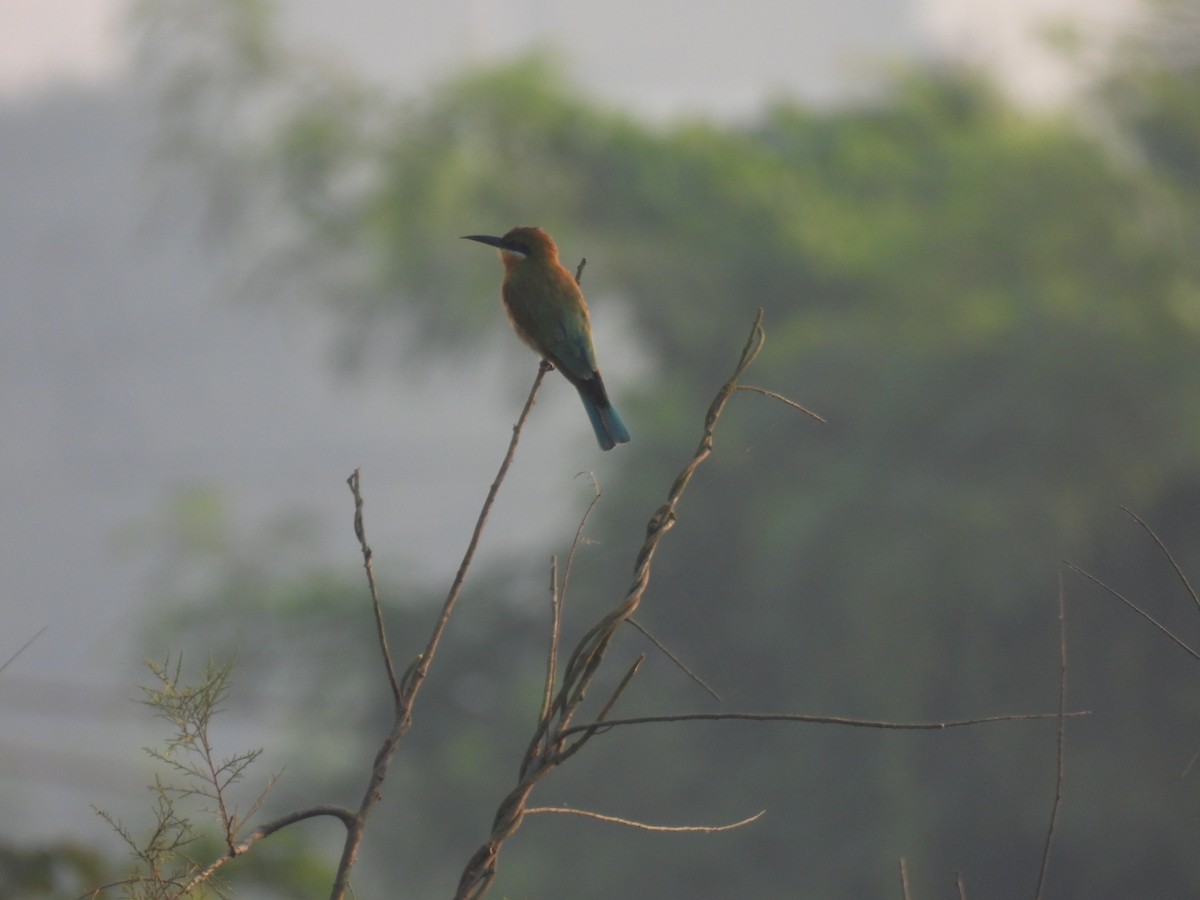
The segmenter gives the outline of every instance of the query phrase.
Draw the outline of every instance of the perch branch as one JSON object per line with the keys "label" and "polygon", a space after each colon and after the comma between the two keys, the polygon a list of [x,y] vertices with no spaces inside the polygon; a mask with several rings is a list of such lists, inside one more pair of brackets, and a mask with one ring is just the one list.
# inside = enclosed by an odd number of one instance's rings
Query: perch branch
{"label": "perch branch", "polygon": [[[696,471],[712,452],[715,427],[728,401],[739,388],[738,381],[762,349],[764,335],[760,308],[732,376],[720,389],[707,409],[702,436],[693,455],[672,484],[666,502],[650,517],[643,544],[637,555],[631,584],[620,603],[583,635],[566,663],[560,688],[548,712],[538,724],[520,768],[519,782],[499,805],[489,838],[467,862],[455,896],[457,900],[473,900],[486,894],[495,876],[498,855],[503,844],[521,825],[528,799],[537,783],[555,767],[581,747],[604,722],[600,721],[579,730],[573,742],[568,743],[567,729],[583,701],[600,664],[618,629],[634,615],[649,584],[652,561],[660,539],[675,525],[678,505]],[[605,716],[637,669],[634,663],[601,713]]]}
{"label": "perch branch", "polygon": [[542,360],[518,420],[514,426],[506,454],[486,497],[462,560],[424,650],[407,668],[397,683],[391,666],[370,563],[371,554],[362,522],[358,472],[351,476],[350,484],[356,502],[355,533],[362,547],[374,604],[381,646],[387,660],[394,701],[393,724],[376,755],[369,780],[357,813],[348,831],[330,895],[331,900],[342,900],[348,889],[350,872],[356,860],[368,816],[382,794],[382,788],[398,745],[411,726],[413,709],[460,594],[492,506],[514,458],[519,439],[549,365]]}

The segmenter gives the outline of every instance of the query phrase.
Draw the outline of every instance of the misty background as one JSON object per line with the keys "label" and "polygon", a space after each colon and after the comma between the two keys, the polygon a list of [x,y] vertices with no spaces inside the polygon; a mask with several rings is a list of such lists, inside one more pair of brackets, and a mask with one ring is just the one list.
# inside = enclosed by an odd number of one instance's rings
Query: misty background
{"label": "misty background", "polygon": [[[15,3],[0,12],[0,184],[6,232],[0,244],[0,373],[3,659],[46,629],[0,676],[0,773],[6,846],[28,848],[70,842],[120,853],[94,805],[135,821],[154,771],[141,749],[162,739],[162,728],[137,701],[145,656],[237,652],[242,678],[224,726],[231,745],[267,747],[262,772],[287,769],[280,805],[354,801],[377,735],[368,727],[342,744],[304,717],[305,702],[328,703],[381,682],[372,657],[338,689],[315,677],[286,704],[288,656],[310,657],[315,668],[347,665],[281,597],[332,575],[359,589],[346,475],[362,467],[370,537],[398,608],[420,635],[426,603],[448,584],[537,363],[507,330],[496,299],[500,265],[457,235],[501,232],[514,223],[490,216],[505,203],[463,203],[412,215],[419,274],[364,310],[358,286],[335,293],[352,252],[307,253],[305,222],[276,184],[256,195],[255,168],[238,169],[243,144],[266,159],[274,106],[307,100],[305,77],[334,87],[325,102],[363,109],[364,147],[378,139],[370,120],[407,107],[437,123],[437,103],[454,110],[454,78],[503,71],[530,53],[549,52],[574,98],[662,135],[693,122],[750,129],[772,104],[798,103],[814,116],[885,97],[894,72],[913,66],[968,66],[993,82],[1016,116],[1051,122],[1077,114],[1139,10],[1134,4],[925,2],[697,4],[682,16],[676,4],[448,3],[411,9],[369,0],[338,4],[312,1],[277,6],[265,30],[308,68],[287,94],[242,107],[215,89],[191,107],[170,93],[183,63],[200,59],[233,82],[202,31],[115,3]],[[469,647],[498,634],[543,633],[534,597],[551,553],[561,553],[592,489],[577,473],[592,470],[613,504],[590,565],[596,599],[620,591],[640,529],[698,434],[703,406],[661,404],[704,364],[723,374],[739,349],[751,316],[699,305],[670,345],[640,318],[638,287],[619,266],[656,253],[635,216],[628,230],[542,218],[568,260],[589,256],[586,283],[602,367],[635,438],[627,453],[598,454],[571,388],[548,379],[487,533],[462,614]],[[882,709],[872,691],[846,687],[835,648],[853,632],[831,625],[818,695],[758,695],[738,669],[772,669],[779,648],[711,660],[734,705],[898,719],[1051,710],[1055,700],[1054,564],[1064,555],[1096,560],[1141,536],[1117,508],[1156,477],[1141,459],[1119,493],[1088,484],[1089,506],[1112,511],[1098,537],[1072,521],[1073,544],[1047,547],[1037,564],[1042,606],[978,625],[1029,636],[1029,659],[1046,691],[946,712],[918,692]],[[864,444],[849,411],[874,386],[772,381],[765,385],[816,407],[834,423],[827,438],[771,409],[756,409],[730,427],[728,468],[696,485],[712,492],[710,513],[768,468],[804,493],[805,463],[783,472],[777,462]],[[475,754],[498,707],[522,716],[520,700],[493,695],[502,679],[478,659],[439,696],[479,717],[456,757],[433,735],[418,739],[389,817],[403,816],[403,793],[430,759],[453,756],[453,774],[479,797],[421,883],[440,896],[507,782],[489,783]],[[973,861],[966,848],[938,844],[950,818],[907,793],[926,778],[972,794],[972,775],[949,764],[889,789],[924,811],[876,844],[877,822],[844,855],[873,872],[843,897],[894,878],[894,859]],[[739,872],[730,881],[759,896],[832,896],[823,877],[774,867],[807,828],[855,831],[863,793],[808,821],[780,796],[779,828],[746,837],[760,882]],[[699,541],[699,556],[806,566],[786,545],[793,534],[851,513],[796,504],[786,515],[762,497],[753,506],[761,514],[798,517],[754,550],[751,538],[710,535],[685,520],[670,541]],[[1037,738],[1045,767],[1027,809],[997,814],[996,829],[1028,839],[980,856],[971,896],[1012,896],[1008,862],[1039,849],[1033,837],[1048,812],[1053,735]],[[513,895],[561,895],[570,875],[541,822],[519,839],[547,849],[514,859]],[[1123,764],[1179,777],[1197,746],[1195,728],[1171,718],[1172,744],[1138,742]],[[693,819],[728,820],[773,803],[749,787],[721,792]],[[565,782],[564,794],[640,777],[628,761],[600,755],[602,776]],[[715,603],[752,605],[771,581],[728,583],[706,575]],[[887,681],[896,656],[867,642],[854,657],[864,677]],[[697,659],[714,650],[724,627],[699,616],[698,637],[679,637]],[[1197,876],[1165,846],[1157,862],[1172,889]],[[1030,559],[1001,552],[977,562],[980,583]],[[768,344],[809,341],[781,315],[767,315]],[[773,734],[763,758],[780,764],[808,734]],[[870,544],[850,556],[896,555],[895,580],[904,580],[906,547]],[[908,470],[887,441],[872,445],[879,474]],[[972,682],[969,662],[930,642],[929,659],[957,659],[946,679]],[[664,591],[688,585],[686,558],[663,560]],[[386,850],[378,844],[363,896],[388,883]],[[1197,534],[1191,504],[1162,502],[1183,533]],[[892,747],[887,764],[921,771],[923,751]],[[1180,328],[1162,358],[1186,360],[1196,334]],[[974,585],[919,575],[911,588],[969,592]],[[706,359],[708,330],[726,329],[727,360]],[[738,769],[740,743],[759,745],[761,733],[741,732],[720,759]],[[997,739],[986,733],[945,742],[945,756]],[[898,487],[914,509],[933,488],[914,480]],[[838,603],[816,575],[802,603]],[[690,847],[673,837],[668,858],[705,852],[719,836]],[[919,875],[929,897],[950,883],[940,868]],[[653,844],[628,863],[635,874],[658,865]],[[920,515],[890,524],[908,539],[924,533]],[[700,701],[674,682],[664,695],[688,709]],[[1161,579],[1145,554],[1121,570]],[[342,606],[328,621],[364,620],[366,607]],[[1120,448],[1141,420],[1111,421]],[[305,789],[323,783],[353,786],[339,799]],[[1140,624],[1113,608],[1105,620],[1135,633]],[[688,389],[705,398],[718,385],[707,373]],[[664,881],[641,896],[668,896],[672,869],[664,862]],[[238,646],[238,630],[267,636],[257,648]],[[898,419],[937,417],[933,409],[890,411]],[[921,630],[897,611],[889,633]],[[751,615],[746,631],[785,629]],[[627,740],[668,756],[649,734]],[[802,685],[788,664],[769,676]],[[1014,502],[1017,528],[1037,517]],[[675,818],[651,803],[639,818]],[[786,289],[761,301],[787,310]],[[695,369],[668,368],[695,352]],[[1163,662],[1162,681],[1186,677]],[[501,773],[517,758],[496,752]],[[299,622],[273,631],[274,616]],[[961,522],[980,512],[964,501]]]}

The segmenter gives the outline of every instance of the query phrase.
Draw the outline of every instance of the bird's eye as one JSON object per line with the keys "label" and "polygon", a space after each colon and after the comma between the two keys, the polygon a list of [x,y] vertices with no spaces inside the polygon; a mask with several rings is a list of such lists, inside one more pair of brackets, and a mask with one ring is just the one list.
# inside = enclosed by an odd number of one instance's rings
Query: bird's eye
{"label": "bird's eye", "polygon": [[530,252],[530,248],[529,245],[521,241],[510,241],[509,244],[510,249],[524,256],[528,256]]}

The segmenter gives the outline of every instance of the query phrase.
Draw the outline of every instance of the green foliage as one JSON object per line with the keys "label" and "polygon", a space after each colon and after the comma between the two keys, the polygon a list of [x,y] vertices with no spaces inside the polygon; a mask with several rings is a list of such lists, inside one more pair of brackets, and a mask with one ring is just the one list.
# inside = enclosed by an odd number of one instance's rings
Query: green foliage
{"label": "green foliage", "polygon": [[1194,193],[1200,189],[1200,113],[1197,102],[1200,97],[1200,18],[1195,0],[1148,0],[1149,22],[1130,34],[1120,46],[1116,64],[1106,83],[1107,101],[1126,134],[1135,141],[1147,160],[1177,186]]}
{"label": "green foliage", "polygon": [[[213,721],[228,696],[233,663],[218,665],[210,660],[194,682],[185,679],[181,657],[161,663],[147,662],[157,684],[143,688],[144,702],[174,730],[162,749],[151,748],[146,751],[166,768],[166,776],[156,776],[153,786],[152,826],[141,837],[114,815],[104,810],[97,810],[127,845],[136,862],[126,876],[109,883],[130,898],[170,898],[186,896],[229,896],[225,880],[204,870],[232,850],[248,820],[256,814],[271,786],[270,782],[242,813],[232,800],[232,789],[261,754],[260,749],[221,757],[212,738]],[[298,884],[296,874],[281,880],[268,859],[256,871],[274,891]],[[198,813],[215,821],[218,831],[215,836],[194,818]]]}
{"label": "green foliage", "polygon": [[[545,57],[471,72],[400,106],[352,88],[353,104],[286,90],[267,140],[223,147],[287,202],[296,239],[281,255],[316,269],[353,328],[394,311],[414,346],[464,347],[495,326],[495,272],[454,238],[526,223],[548,227],[569,259],[586,253],[588,295],[627,305],[656,372],[621,401],[635,437],[620,484],[608,486],[602,549],[589,565],[603,577],[641,538],[628,529],[661,500],[667,475],[699,435],[699,416],[758,306],[766,307],[767,346],[756,378],[829,416],[820,432],[759,399],[733,409],[679,526],[659,553],[655,586],[643,609],[648,623],[738,706],[898,718],[930,718],[1054,708],[1057,664],[1054,600],[1061,556],[1137,588],[1162,618],[1182,619],[1170,571],[1116,510],[1123,503],[1156,524],[1191,572],[1199,571],[1200,283],[1196,39],[1166,58],[1153,40],[1130,49],[1103,98],[1136,161],[1078,121],[1018,111],[974,72],[912,71],[871,103],[819,112],[784,102],[747,127],[698,122],[652,126],[580,98]],[[526,834],[506,859],[502,892],[569,896],[580,878],[599,896],[881,896],[894,891],[894,857],[907,856],[918,896],[963,870],[971,895],[1020,896],[1032,883],[1049,808],[1054,758],[1052,729],[1027,725],[955,735],[883,737],[832,731],[660,731],[600,743],[585,770],[564,771],[557,789],[580,804],[645,819],[718,820],[729,804],[770,805],[771,815],[748,832],[695,841],[608,834],[582,824]],[[1194,750],[1195,670],[1109,602],[1069,579],[1072,704],[1096,715],[1068,729],[1068,789],[1050,892],[1064,896],[1188,896],[1197,880],[1189,840],[1200,820],[1173,779]],[[399,781],[395,824],[380,846],[437,849],[403,867],[421,895],[454,876],[443,847],[470,847],[486,826],[486,791],[520,755],[520,730],[503,724],[529,696],[537,650],[526,619],[501,604],[478,616],[456,658],[467,673],[430,700]],[[352,649],[368,645],[368,627],[345,622],[351,589],[334,578],[284,587],[299,597],[289,625]],[[697,702],[666,673],[648,669],[646,693],[622,701],[654,710]],[[229,591],[240,629],[281,627],[252,601],[280,594]],[[328,704],[366,728],[377,706],[350,689]],[[311,654],[280,654],[280,672],[314,671]],[[482,682],[495,702],[475,708],[469,700]],[[283,65],[269,69],[284,85],[303,81]],[[305,716],[319,715],[320,693],[305,693]],[[510,595],[528,594],[528,580],[513,579]]]}
{"label": "green foliage", "polygon": [[172,795],[177,799],[195,797],[212,803],[225,835],[231,841],[236,839],[246,820],[261,803],[261,795],[244,817],[226,802],[226,793],[231,786],[240,781],[246,770],[261,754],[261,750],[253,750],[222,759],[217,757],[209,735],[211,721],[227,697],[233,663],[218,666],[210,660],[198,682],[194,686],[182,682],[182,659],[177,659],[172,669],[169,660],[160,666],[152,661],[147,664],[159,682],[158,688],[144,688],[144,702],[176,729],[163,750],[148,750],[151,756],[168,767],[181,780],[176,787],[162,787],[160,792]]}
{"label": "green foliage", "polygon": [[96,850],[69,843],[31,847],[0,846],[0,896],[15,898],[35,897],[47,900],[72,900],[84,895],[87,889],[106,880],[107,864]]}
{"label": "green foliage", "polygon": [[[155,900],[185,896],[185,889],[202,864],[187,854],[189,846],[198,840],[193,823],[177,809],[171,792],[160,780],[154,784],[155,800],[152,812],[154,822],[143,838],[138,838],[118,819],[103,810],[97,810],[127,845],[136,862],[129,874],[117,883],[124,895],[132,900]],[[226,897],[219,882],[210,886],[218,897]]]}

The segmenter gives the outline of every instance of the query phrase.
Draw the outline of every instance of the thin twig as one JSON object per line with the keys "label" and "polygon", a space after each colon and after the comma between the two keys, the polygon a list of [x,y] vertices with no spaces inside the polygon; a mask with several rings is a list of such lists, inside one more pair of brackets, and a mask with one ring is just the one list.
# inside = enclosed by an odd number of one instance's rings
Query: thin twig
{"label": "thin twig", "polygon": [[353,525],[355,534],[361,549],[371,599],[378,642],[395,704],[399,704],[401,695],[400,688],[388,643],[381,604],[374,576],[372,560],[373,553],[366,538],[363,511],[364,501],[361,492],[361,478],[360,469],[356,468],[346,481],[353,495],[355,509]]}
{"label": "thin twig", "polygon": [[[436,623],[422,653],[409,665],[393,694],[395,700],[392,727],[377,753],[369,780],[358,811],[348,832],[331,891],[330,900],[342,900],[348,888],[350,872],[356,860],[369,813],[382,795],[382,788],[398,745],[411,725],[414,705],[431,665],[460,594],[493,503],[512,463],[521,433],[534,404],[537,393],[550,365],[542,360],[524,406],[514,426],[506,454],[490,487],[463,557]],[[364,548],[364,556],[370,559],[360,515],[361,506],[356,499],[355,532]]]}
{"label": "thin twig", "polygon": [[763,395],[779,401],[806,415],[823,424],[828,424],[827,420],[822,416],[785,396],[776,392],[760,387],[748,385],[738,385],[737,390],[749,391]]}
{"label": "thin twig", "polygon": [[536,399],[536,395],[545,376],[552,366],[544,360],[539,363],[538,371],[525,404],[516,424],[505,456],[494,480],[489,489],[466,550],[446,599],[439,619],[427,643],[425,652],[418,657],[405,674],[405,685],[408,705],[411,705],[426,675],[462,589],[465,578],[477,548],[491,508],[512,463],[521,432]]}
{"label": "thin twig", "polygon": [[[564,743],[564,733],[583,701],[594,676],[617,630],[634,614],[649,584],[652,560],[659,541],[675,524],[677,507],[695,472],[712,452],[714,429],[727,403],[737,389],[739,378],[761,351],[764,335],[762,327],[763,312],[760,308],[732,377],[722,386],[708,408],[702,436],[692,458],[675,479],[666,501],[650,518],[645,539],[635,562],[632,583],[619,605],[584,634],[566,664],[560,689],[553,702],[549,715],[540,722],[530,742],[520,768],[520,781],[500,803],[488,839],[467,862],[455,894],[456,900],[475,900],[487,892],[495,876],[497,860],[502,845],[521,825],[528,799],[537,782],[574,751]],[[590,734],[579,734],[575,743],[588,740]]]}
{"label": "thin twig", "polygon": [[13,653],[0,667],[0,672],[2,672],[22,653],[30,646],[47,630],[48,626],[43,626]]}
{"label": "thin twig", "polygon": [[177,896],[185,896],[206,881],[228,862],[248,852],[255,843],[288,826],[307,819],[322,816],[338,818],[350,831],[355,825],[355,815],[351,810],[337,806],[321,805],[293,812],[272,821],[258,828],[238,844],[231,845],[226,853],[212,862],[194,876],[183,888]]}
{"label": "thin twig", "polygon": [[1039,900],[1042,896],[1056,822],[1061,803],[1064,776],[1066,705],[1067,651],[1065,618],[1066,608],[1065,593],[1061,573],[1059,579],[1058,603],[1060,676],[1059,681],[1059,722],[1057,736],[1057,755],[1055,789],[1054,797],[1045,839],[1035,894],[1035,900]]}
{"label": "thin twig", "polygon": [[574,714],[582,700],[596,668],[618,628],[634,614],[649,583],[651,563],[659,542],[665,534],[673,528],[676,520],[676,509],[696,471],[712,452],[715,426],[729,400],[737,389],[739,379],[761,351],[764,339],[762,324],[763,312],[760,308],[732,377],[722,386],[708,408],[702,436],[693,457],[676,478],[668,494],[667,501],[652,516],[647,526],[647,534],[635,563],[633,582],[621,604],[583,636],[569,662],[562,691],[557,702],[560,712],[560,723],[565,725]]}
{"label": "thin twig", "polygon": [[[560,599],[565,598],[577,550],[581,543],[583,531],[587,521],[598,502],[602,493],[593,472],[580,472],[576,477],[586,475],[591,478],[594,494],[592,499],[581,518],[571,544],[561,588],[559,592]],[[628,623],[641,633],[661,652],[687,676],[719,702],[720,697],[712,688],[644,627],[631,617]]]}
{"label": "thin twig", "polygon": [[1200,751],[1197,751],[1190,759],[1180,774],[1179,778],[1183,778],[1187,776],[1198,760],[1200,760]]}
{"label": "thin twig", "polygon": [[[558,654],[561,630],[563,607],[577,550],[581,543],[583,530],[601,495],[599,485],[593,473],[589,472],[585,473],[580,472],[576,477],[585,474],[590,477],[593,488],[593,496],[580,519],[569,549],[561,586],[558,580],[557,557],[552,557],[551,566],[551,643],[548,662],[548,670],[539,722],[549,714],[557,679]],[[580,273],[586,259],[580,262]]]}
{"label": "thin twig", "polygon": [[[1004,722],[1055,719],[1060,718],[1060,713],[1017,714],[1001,715],[971,719],[930,722],[905,722],[856,719],[843,717],[796,714],[728,712],[716,713],[670,714],[622,719],[611,719],[567,727],[558,732],[560,737],[568,737],[573,734],[595,732],[617,727],[690,721],[729,721],[784,722],[831,725],[890,730],[939,730]],[[1090,711],[1062,712],[1063,717],[1070,718],[1091,715]]]}
{"label": "thin twig", "polygon": [[602,494],[598,483],[592,471],[577,473],[576,478],[586,474],[590,479],[593,489],[593,496],[581,517],[571,543],[567,557],[560,594],[560,600],[566,597],[577,551],[582,542],[582,536],[587,522],[598,503]]}
{"label": "thin twig", "polygon": [[1127,606],[1150,623],[1173,642],[1195,659],[1200,660],[1200,655],[1164,625],[1144,610],[1117,591],[1086,571],[1063,559],[1064,564],[1073,571],[1091,581]]}
{"label": "thin twig", "polygon": [[965,883],[963,878],[961,872],[955,872],[955,879],[959,900],[967,900],[967,896],[966,892]]}
{"label": "thin twig", "polygon": [[905,857],[899,857],[899,874],[903,900],[911,900],[906,860]]}
{"label": "thin twig", "polygon": [[544,687],[543,698],[539,716],[539,721],[549,714],[557,677],[558,653],[561,632],[562,610],[561,598],[558,580],[557,557],[552,557],[550,576],[551,632],[547,663],[547,671]]}
{"label": "thin twig", "polygon": [[[645,660],[645,655],[641,654],[629,668],[597,716],[597,721],[601,723],[605,720],[626,688]],[[582,735],[576,740],[545,760],[548,768],[558,765],[579,751],[594,735],[601,731],[599,727]],[[562,746],[561,730],[554,745]]]}
{"label": "thin twig", "polygon": [[729,831],[749,825],[758,820],[765,814],[765,810],[737,822],[716,826],[676,826],[654,825],[624,818],[606,815],[592,811],[567,807],[536,807],[526,809],[526,815],[539,814],[560,814],[580,816],[648,831],[683,833],[695,832],[710,833]]}
{"label": "thin twig", "polygon": [[597,721],[604,721],[612,710],[634,676],[640,669],[645,660],[645,654],[640,654],[628,669],[609,699],[601,709],[597,716]]}
{"label": "thin twig", "polygon": [[1194,603],[1200,608],[1200,597],[1192,586],[1179,564],[1164,543],[1150,526],[1140,517],[1128,507],[1122,506],[1121,509],[1131,516],[1152,538],[1166,557]]}
{"label": "thin twig", "polygon": [[720,701],[720,695],[696,673],[690,668],[650,632],[635,619],[631,617],[627,620],[629,625],[636,629],[645,637],[682,672],[711,696],[715,700]]}

